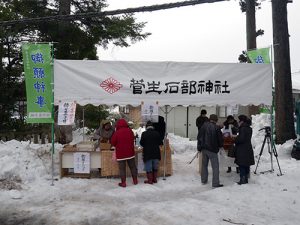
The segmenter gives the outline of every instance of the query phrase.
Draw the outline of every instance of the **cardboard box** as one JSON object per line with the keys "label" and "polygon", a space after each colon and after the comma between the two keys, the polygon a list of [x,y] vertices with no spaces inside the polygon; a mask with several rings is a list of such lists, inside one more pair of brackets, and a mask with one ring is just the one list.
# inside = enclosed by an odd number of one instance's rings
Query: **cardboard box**
{"label": "cardboard box", "polygon": [[77,149],[76,145],[70,145],[68,144],[64,146],[62,151],[76,151]]}
{"label": "cardboard box", "polygon": [[95,146],[94,142],[90,141],[84,141],[86,142],[81,142],[77,144],[77,150],[80,151],[93,151],[95,150],[94,146]]}
{"label": "cardboard box", "polygon": [[100,150],[110,150],[111,148],[111,144],[109,143],[100,143],[100,147],[99,145]]}

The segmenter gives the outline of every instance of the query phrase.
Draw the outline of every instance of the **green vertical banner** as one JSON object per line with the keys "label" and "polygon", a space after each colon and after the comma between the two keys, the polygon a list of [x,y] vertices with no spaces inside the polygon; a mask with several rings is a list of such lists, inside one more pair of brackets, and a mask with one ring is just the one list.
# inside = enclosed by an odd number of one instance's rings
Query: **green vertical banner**
{"label": "green vertical banner", "polygon": [[53,94],[52,90],[53,76],[53,69],[51,53],[51,44],[37,44],[27,43],[22,45],[23,62],[24,66],[26,88],[27,102],[27,123],[53,123],[54,121],[52,115],[52,108]]}
{"label": "green vertical banner", "polygon": [[247,52],[248,58],[250,59],[251,63],[263,63],[267,64],[270,63],[270,57],[269,55],[270,49],[269,47],[267,48],[262,48],[254,50],[251,50]]}

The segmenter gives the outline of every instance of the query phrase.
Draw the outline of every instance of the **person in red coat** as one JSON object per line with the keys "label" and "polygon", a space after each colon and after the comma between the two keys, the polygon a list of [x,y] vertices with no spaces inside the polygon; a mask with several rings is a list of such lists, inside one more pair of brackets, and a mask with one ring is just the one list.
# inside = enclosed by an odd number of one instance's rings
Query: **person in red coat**
{"label": "person in red coat", "polygon": [[137,170],[135,162],[134,140],[134,135],[132,131],[129,127],[127,123],[124,119],[119,119],[116,124],[116,130],[111,139],[111,142],[112,146],[115,146],[116,156],[119,166],[119,170],[121,179],[121,183],[119,183],[119,186],[124,187],[126,187],[126,161],[130,169],[133,180],[133,182],[135,185],[138,183],[137,176]]}

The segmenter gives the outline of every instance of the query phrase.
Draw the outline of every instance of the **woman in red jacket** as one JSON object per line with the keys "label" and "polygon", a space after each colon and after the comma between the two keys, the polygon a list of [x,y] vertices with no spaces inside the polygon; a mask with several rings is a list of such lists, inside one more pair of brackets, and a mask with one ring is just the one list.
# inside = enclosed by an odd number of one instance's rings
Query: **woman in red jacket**
{"label": "woman in red jacket", "polygon": [[121,180],[121,183],[119,183],[119,186],[124,187],[126,187],[126,161],[130,169],[133,180],[133,182],[135,185],[138,183],[137,176],[137,170],[135,162],[134,140],[134,135],[132,131],[129,127],[127,123],[124,119],[119,119],[116,124],[116,130],[111,139],[111,142],[112,146],[115,146],[116,154],[117,161],[118,161]]}

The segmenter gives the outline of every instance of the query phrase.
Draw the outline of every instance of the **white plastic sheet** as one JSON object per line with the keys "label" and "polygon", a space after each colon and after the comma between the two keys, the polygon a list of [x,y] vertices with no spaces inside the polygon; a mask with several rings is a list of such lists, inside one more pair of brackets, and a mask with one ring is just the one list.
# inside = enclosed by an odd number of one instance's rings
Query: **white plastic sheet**
{"label": "white plastic sheet", "polygon": [[98,105],[102,104],[111,105],[130,105],[137,106],[143,102],[158,101],[159,106],[166,105],[174,106],[179,105],[204,105],[208,106],[217,105],[258,105],[260,104],[271,105],[272,101],[272,69],[271,64],[220,63],[169,62],[149,62],[125,61],[55,60],[54,66],[55,104],[57,104],[61,101],[66,102],[75,101],[81,105],[90,104]]}

